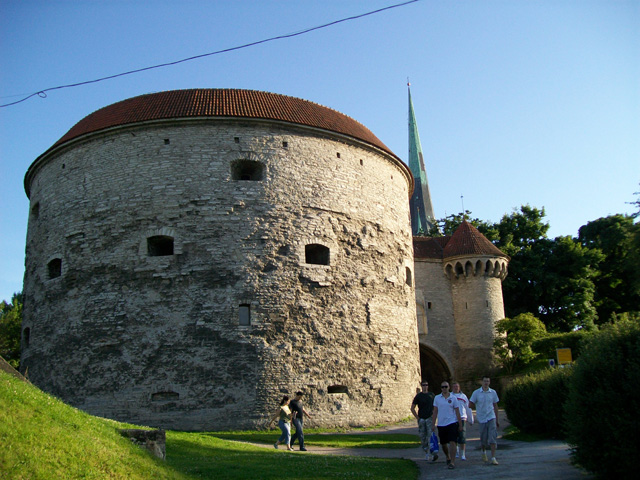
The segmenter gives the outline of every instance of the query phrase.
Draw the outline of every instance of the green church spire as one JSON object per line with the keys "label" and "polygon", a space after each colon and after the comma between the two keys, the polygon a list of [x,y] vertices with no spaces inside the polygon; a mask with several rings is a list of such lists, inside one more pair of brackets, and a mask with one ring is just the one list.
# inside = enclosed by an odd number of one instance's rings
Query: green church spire
{"label": "green church spire", "polygon": [[413,106],[411,97],[410,86],[408,82],[409,122],[409,165],[415,180],[414,191],[410,200],[410,207],[412,231],[414,236],[421,235],[431,235],[437,233],[438,229],[435,223],[435,218],[429,190],[423,155]]}

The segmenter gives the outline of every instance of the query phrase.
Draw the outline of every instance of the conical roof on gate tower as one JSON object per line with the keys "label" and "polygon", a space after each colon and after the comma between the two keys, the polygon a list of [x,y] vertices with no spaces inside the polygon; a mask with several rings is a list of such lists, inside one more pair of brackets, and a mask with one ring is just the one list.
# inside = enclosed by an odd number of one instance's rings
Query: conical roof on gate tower
{"label": "conical roof on gate tower", "polygon": [[464,220],[454,233],[443,249],[443,258],[450,258],[460,256],[488,256],[509,257],[486,238],[478,229],[468,222]]}

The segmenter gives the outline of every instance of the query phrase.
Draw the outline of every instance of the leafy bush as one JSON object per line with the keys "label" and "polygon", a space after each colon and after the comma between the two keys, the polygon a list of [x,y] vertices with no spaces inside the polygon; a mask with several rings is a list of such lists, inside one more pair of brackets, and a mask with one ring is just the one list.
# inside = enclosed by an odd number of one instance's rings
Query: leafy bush
{"label": "leafy bush", "polygon": [[581,355],[581,345],[584,340],[594,333],[593,331],[583,330],[578,330],[570,332],[549,334],[533,341],[531,345],[532,350],[547,359],[556,358],[556,349],[561,348],[570,348],[572,353],[572,357],[574,361]]}
{"label": "leafy bush", "polygon": [[640,325],[636,322],[627,321],[604,327],[600,332],[588,339],[575,366],[565,407],[567,421],[567,440],[572,447],[572,457],[575,462],[603,478],[628,478],[635,471],[637,453],[640,405],[638,390],[640,383]]}
{"label": "leafy bush", "polygon": [[570,380],[572,372],[571,368],[555,369],[551,368],[519,378],[506,388],[504,395],[504,407],[510,422],[522,432],[532,434],[555,438],[564,438],[564,412],[562,406],[567,396],[567,385]]}

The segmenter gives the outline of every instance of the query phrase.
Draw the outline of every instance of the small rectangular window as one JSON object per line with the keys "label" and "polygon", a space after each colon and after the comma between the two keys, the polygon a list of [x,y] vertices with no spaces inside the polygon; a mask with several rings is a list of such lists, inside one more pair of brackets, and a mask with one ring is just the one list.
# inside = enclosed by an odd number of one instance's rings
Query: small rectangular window
{"label": "small rectangular window", "polygon": [[153,402],[174,401],[179,400],[179,393],[171,391],[163,391],[161,392],[156,392],[151,395],[151,399]]}
{"label": "small rectangular window", "polygon": [[330,264],[330,249],[324,245],[318,244],[309,244],[305,246],[305,263],[309,264],[328,265]]}
{"label": "small rectangular window", "polygon": [[250,305],[248,304],[241,304],[239,307],[239,325],[242,326],[248,326],[251,324],[250,309]]}
{"label": "small rectangular window", "polygon": [[348,390],[347,386],[341,385],[330,385],[332,386],[328,386],[328,393],[330,394],[334,394],[343,393],[348,394]]}
{"label": "small rectangular window", "polygon": [[259,181],[263,179],[264,169],[263,164],[257,161],[245,160],[238,160],[231,163],[231,176],[233,181]]}
{"label": "small rectangular window", "polygon": [[174,254],[174,241],[173,237],[160,235],[149,237],[147,239],[147,250],[149,256],[169,256]]}

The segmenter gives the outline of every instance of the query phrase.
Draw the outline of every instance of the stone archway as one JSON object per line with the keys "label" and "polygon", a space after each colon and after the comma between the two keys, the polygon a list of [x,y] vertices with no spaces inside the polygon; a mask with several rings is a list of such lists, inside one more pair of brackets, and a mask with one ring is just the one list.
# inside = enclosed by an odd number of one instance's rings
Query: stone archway
{"label": "stone archway", "polygon": [[427,380],[431,391],[437,394],[439,393],[439,388],[435,388],[444,380],[450,380],[452,375],[450,370],[443,358],[437,353],[426,345],[420,344],[420,354],[421,380]]}

